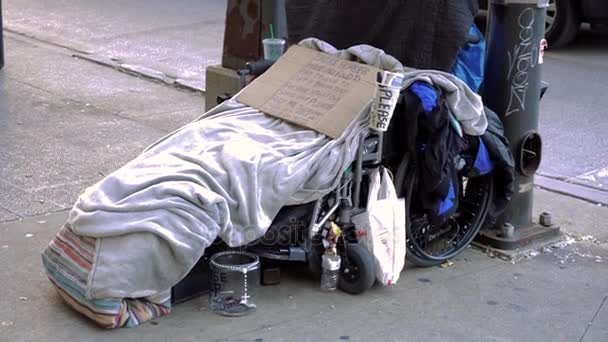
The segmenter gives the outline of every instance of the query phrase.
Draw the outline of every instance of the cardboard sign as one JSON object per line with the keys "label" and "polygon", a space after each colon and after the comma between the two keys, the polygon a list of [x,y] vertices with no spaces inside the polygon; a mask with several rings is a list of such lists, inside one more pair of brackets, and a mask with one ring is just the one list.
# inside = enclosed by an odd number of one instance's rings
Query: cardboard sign
{"label": "cardboard sign", "polygon": [[291,47],[271,68],[245,88],[237,98],[238,101],[255,108],[269,115],[315,130],[332,138],[339,137],[362,109],[366,106],[374,95],[376,74],[380,70],[371,66],[342,59],[317,51],[296,45]]}

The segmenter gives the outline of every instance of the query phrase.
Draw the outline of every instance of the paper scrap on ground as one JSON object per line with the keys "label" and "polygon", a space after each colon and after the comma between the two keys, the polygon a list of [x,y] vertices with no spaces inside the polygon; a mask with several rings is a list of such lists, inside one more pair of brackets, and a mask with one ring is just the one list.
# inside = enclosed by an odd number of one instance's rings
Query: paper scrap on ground
{"label": "paper scrap on ground", "polygon": [[445,261],[444,263],[440,264],[441,269],[442,268],[446,268],[450,267],[454,265],[454,262],[450,260]]}
{"label": "paper scrap on ground", "polygon": [[299,46],[293,46],[267,71],[242,91],[237,100],[272,116],[309,128],[333,138],[339,137],[350,123],[365,107],[374,95],[376,75],[379,69],[371,66],[338,58],[325,53]]}

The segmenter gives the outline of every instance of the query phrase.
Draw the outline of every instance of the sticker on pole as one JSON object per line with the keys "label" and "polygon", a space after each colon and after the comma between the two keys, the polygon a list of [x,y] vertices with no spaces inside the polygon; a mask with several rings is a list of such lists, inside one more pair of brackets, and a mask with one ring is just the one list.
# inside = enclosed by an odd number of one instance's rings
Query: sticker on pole
{"label": "sticker on pole", "polygon": [[538,64],[543,64],[544,62],[544,50],[548,48],[548,44],[547,40],[543,38],[540,42],[539,55],[539,59]]}

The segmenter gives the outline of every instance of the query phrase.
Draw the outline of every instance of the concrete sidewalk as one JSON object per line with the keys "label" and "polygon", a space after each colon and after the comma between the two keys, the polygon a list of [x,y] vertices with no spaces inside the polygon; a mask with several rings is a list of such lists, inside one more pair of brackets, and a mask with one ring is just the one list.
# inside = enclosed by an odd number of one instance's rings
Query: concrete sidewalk
{"label": "concrete sidewalk", "polygon": [[13,34],[5,33],[6,66],[0,73],[0,222],[61,210],[70,207],[84,189],[133,158],[150,143],[201,115],[204,107],[204,100],[200,95],[122,73],[72,56],[72,52]]}
{"label": "concrete sidewalk", "polygon": [[[297,267],[283,275],[281,286],[262,287],[257,298],[259,310],[250,316],[235,318],[219,317],[208,310],[204,298],[193,300],[175,307],[171,315],[136,328],[105,331],[99,329],[65,306],[44,275],[39,254],[66,218],[66,211],[0,225],[0,289],[0,341],[227,341],[564,341],[608,341],[608,335],[608,243],[608,235],[604,224],[608,219],[608,210],[585,202],[538,190],[537,199],[541,207],[560,209],[558,219],[565,231],[576,232],[572,236],[596,234],[593,239],[586,237],[564,248],[550,248],[529,260],[513,264],[470,249],[454,260],[454,265],[448,268],[406,269],[399,283],[391,288],[376,287],[360,296],[320,292],[317,284]],[[568,220],[575,212],[581,218],[574,225]]]}
{"label": "concrete sidewalk", "polygon": [[6,37],[8,66],[0,73],[0,219],[0,335],[0,341],[201,341],[214,340],[237,341],[404,341],[608,341],[608,228],[608,209],[543,190],[536,191],[536,212],[551,210],[562,229],[580,240],[562,248],[549,248],[529,260],[513,264],[470,249],[455,260],[450,268],[406,269],[399,284],[391,288],[376,287],[362,296],[350,296],[343,293],[320,293],[317,283],[296,267],[284,274],[281,286],[262,287],[258,297],[259,311],[253,315],[231,319],[215,315],[207,309],[204,299],[194,300],[175,307],[171,315],[137,328],[103,332],[65,306],[47,280],[41,265],[40,252],[65,221],[68,208],[85,188],[133,158],[148,144],[200,115],[203,107],[202,96],[131,76],[73,57],[71,51],[8,33]]}

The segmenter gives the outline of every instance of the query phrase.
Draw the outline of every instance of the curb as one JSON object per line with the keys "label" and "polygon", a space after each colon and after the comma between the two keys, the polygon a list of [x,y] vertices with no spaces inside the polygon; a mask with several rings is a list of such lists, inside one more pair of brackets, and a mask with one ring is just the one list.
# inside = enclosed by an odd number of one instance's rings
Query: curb
{"label": "curb", "polygon": [[199,86],[191,80],[172,77],[167,75],[160,71],[143,66],[125,63],[107,57],[94,54],[92,47],[84,45],[80,48],[76,47],[71,43],[61,41],[61,39],[53,37],[42,37],[37,34],[21,32],[14,29],[5,27],[4,30],[8,33],[17,36],[33,40],[40,43],[68,50],[71,57],[77,58],[100,65],[112,68],[118,71],[132,75],[162,82],[168,85],[199,93],[205,95],[205,89]]}
{"label": "curb", "polygon": [[561,194],[583,200],[596,204],[600,204],[603,206],[608,206],[608,192],[591,187],[568,182],[561,180],[537,174],[534,180],[535,185],[541,188]]}

